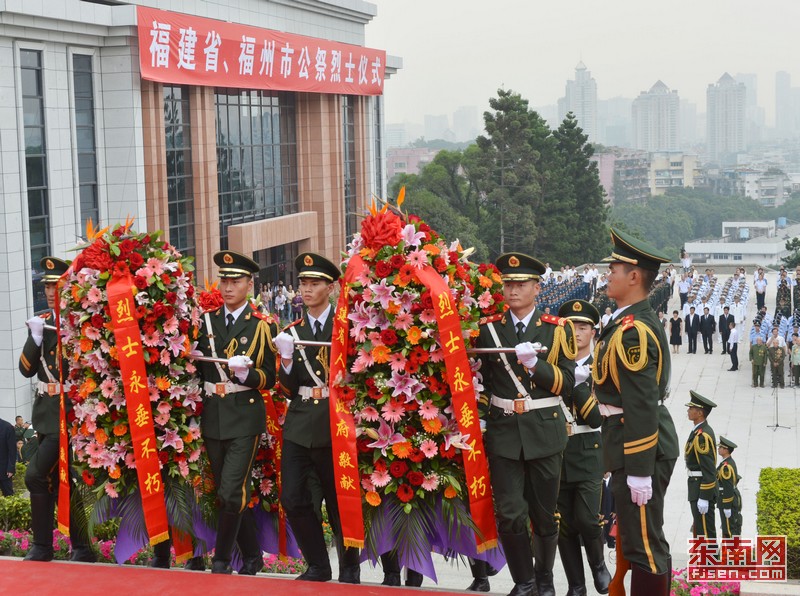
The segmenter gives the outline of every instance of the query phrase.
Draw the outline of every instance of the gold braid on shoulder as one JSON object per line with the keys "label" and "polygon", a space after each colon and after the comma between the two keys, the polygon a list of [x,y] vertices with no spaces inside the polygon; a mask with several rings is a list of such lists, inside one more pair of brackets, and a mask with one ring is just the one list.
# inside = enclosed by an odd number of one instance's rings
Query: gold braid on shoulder
{"label": "gold braid on shoulder", "polygon": [[[566,323],[555,327],[552,350],[548,353],[547,362],[555,367],[562,350],[567,358],[574,360],[577,355],[577,346],[575,340],[575,331],[573,321],[569,319],[562,319]],[[571,331],[570,335],[567,334],[565,326],[569,326]]]}
{"label": "gold braid on shoulder", "polygon": [[693,443],[696,459],[699,464],[700,460],[700,455],[704,455],[715,452],[714,442],[708,434],[704,433],[700,433],[695,436]]}
{"label": "gold braid on shoulder", "polygon": [[[274,353],[278,352],[273,342],[269,324],[263,320],[259,320],[256,330],[255,336],[251,345],[246,355],[255,361],[255,366],[258,368],[262,367],[265,347],[267,347]],[[252,357],[255,352],[255,358]]]}
{"label": "gold braid on shoulder", "polygon": [[627,328],[619,327],[609,340],[606,351],[601,361],[599,355],[601,346],[599,342],[596,346],[593,356],[595,363],[600,363],[592,368],[592,376],[595,383],[602,385],[607,380],[609,373],[615,386],[620,391],[620,386],[618,362],[621,362],[626,369],[632,372],[639,372],[647,366],[648,336],[652,339],[658,350],[658,362],[656,374],[657,382],[661,379],[663,357],[660,344],[654,332],[643,321],[633,321],[632,326],[638,334],[638,345],[640,346],[639,357],[636,361],[631,361],[624,348],[623,335]]}

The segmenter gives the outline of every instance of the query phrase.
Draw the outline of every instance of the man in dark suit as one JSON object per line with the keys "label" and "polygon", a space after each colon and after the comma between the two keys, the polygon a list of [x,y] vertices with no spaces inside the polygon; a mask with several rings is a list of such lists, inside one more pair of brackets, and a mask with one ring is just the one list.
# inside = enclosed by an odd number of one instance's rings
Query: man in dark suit
{"label": "man in dark suit", "polygon": [[277,334],[277,325],[268,317],[260,313],[248,300],[253,291],[253,275],[259,271],[259,265],[247,256],[230,251],[222,251],[214,254],[214,262],[219,267],[220,289],[225,303],[222,307],[204,314],[198,348],[205,356],[228,358],[227,364],[203,363],[201,369],[205,388],[201,428],[214,479],[219,507],[218,525],[212,573],[232,574],[231,560],[234,543],[238,543],[243,559],[240,574],[254,575],[263,567],[262,552],[258,542],[251,511],[247,506],[249,499],[250,474],[261,434],[266,431],[266,410],[260,391],[273,387],[276,377],[275,349],[271,339]]}
{"label": "man in dark suit", "polygon": [[716,322],[710,312],[708,307],[705,307],[700,318],[700,332],[702,337],[704,348],[704,354],[713,354],[713,335],[716,330]]}
{"label": "man in dark suit", "polygon": [[685,329],[688,339],[688,353],[695,354],[697,347],[697,334],[700,330],[700,318],[696,313],[694,307],[690,307],[689,313],[685,318]]}
{"label": "man in dark suit", "polygon": [[[571,324],[555,316],[543,313],[535,306],[540,289],[539,280],[546,268],[537,260],[520,252],[500,255],[496,262],[504,283],[504,296],[510,311],[482,320],[477,345],[482,348],[513,347],[517,354],[507,358],[505,354],[483,355],[480,369],[486,394],[481,397],[486,419],[485,444],[489,462],[499,533],[511,575],[515,585],[510,594],[514,596],[555,596],[552,571],[558,543],[558,526],[556,515],[562,457],[567,440],[566,427],[559,396],[569,396],[574,386],[575,347]],[[533,553],[528,529],[533,524]]]}
{"label": "man in dark suit", "polygon": [[733,315],[730,314],[729,307],[725,306],[723,309],[723,314],[719,316],[718,329],[720,333],[722,342],[722,354],[727,354],[728,350],[728,341],[730,334],[730,323],[735,322]]}
{"label": "man in dark suit", "polygon": [[679,445],[673,421],[663,402],[667,395],[671,366],[667,337],[647,299],[648,293],[661,263],[668,262],[669,258],[640,240],[612,229],[613,250],[609,260],[608,295],[617,302],[619,308],[600,336],[595,350],[593,371],[594,391],[605,419],[602,426],[604,469],[611,472],[611,485],[615,501],[618,525],[617,548],[617,571],[609,588],[611,594],[620,594],[627,569],[632,569],[631,595],[669,596],[671,580],[671,558],[663,527],[665,496],[679,452]]}
{"label": "man in dark suit", "polygon": [[295,350],[295,340],[307,340],[331,342],[333,326],[333,308],[330,301],[340,274],[339,268],[330,261],[315,253],[304,253],[297,256],[295,264],[300,279],[299,288],[306,310],[303,318],[295,322],[275,338],[282,361],[279,373],[281,389],[290,402],[283,429],[282,486],[281,501],[299,547],[308,564],[308,569],[297,578],[306,581],[327,582],[333,577],[325,543],[321,520],[315,515],[308,479],[312,472],[316,473],[321,486],[339,557],[339,582],[360,584],[359,549],[343,546],[333,466],[329,403],[328,374],[330,359],[329,349],[310,346]]}
{"label": "man in dark suit", "polygon": [[581,300],[573,300],[565,303],[559,309],[558,315],[573,322],[577,347],[575,378],[575,387],[570,397],[565,401],[571,416],[570,425],[571,432],[564,452],[558,503],[560,518],[558,549],[569,584],[568,596],[586,595],[585,577],[581,553],[582,540],[596,590],[601,594],[607,593],[611,578],[604,560],[602,528],[598,521],[601,516],[601,492],[603,475],[601,427],[602,419],[596,399],[592,396],[591,377],[592,356],[591,352],[595,326],[600,322],[600,313],[591,303]]}
{"label": "man in dark suit", "polygon": [[[44,257],[41,262],[45,295],[48,306],[47,311],[27,321],[29,333],[19,361],[19,371],[27,378],[37,377],[35,394],[32,411],[32,422],[38,436],[29,440],[40,443],[26,469],[25,482],[30,494],[33,540],[33,544],[24,560],[49,561],[54,557],[53,545],[54,511],[58,496],[60,400],[61,386],[60,369],[66,370],[66,365],[60,367],[58,357],[58,339],[54,329],[45,329],[45,325],[55,326],[55,302],[57,298],[57,282],[68,269],[68,263],[55,257]],[[84,507],[75,503],[70,509],[70,536],[72,547],[71,561],[95,562],[96,556],[89,545],[86,520],[80,518]],[[66,400],[67,407],[71,407],[71,402]],[[71,460],[71,449],[68,456]]]}

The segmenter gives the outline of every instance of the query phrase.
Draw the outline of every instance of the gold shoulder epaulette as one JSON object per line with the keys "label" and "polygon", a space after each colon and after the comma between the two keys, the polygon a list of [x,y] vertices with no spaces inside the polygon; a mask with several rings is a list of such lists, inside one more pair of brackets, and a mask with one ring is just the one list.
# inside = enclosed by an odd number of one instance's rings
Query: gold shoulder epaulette
{"label": "gold shoulder epaulette", "polygon": [[557,325],[563,325],[564,321],[560,317],[553,315],[547,314],[543,314],[540,318],[541,321],[552,324]]}
{"label": "gold shoulder epaulette", "polygon": [[503,313],[497,313],[497,314],[481,318],[479,321],[479,325],[483,325],[485,324],[494,322],[499,320],[503,317]]}
{"label": "gold shoulder epaulette", "polygon": [[258,308],[251,304],[252,314],[253,316],[270,324],[274,323],[277,324],[277,321],[273,314],[269,313],[265,314],[261,312]]}
{"label": "gold shoulder epaulette", "polygon": [[205,311],[204,310],[204,314],[208,313],[216,315],[221,311],[221,307],[215,307],[217,308],[212,308]]}
{"label": "gold shoulder epaulette", "polygon": [[284,327],[283,331],[285,331],[297,325],[302,323],[304,319],[302,318],[297,320],[296,320],[289,324]]}
{"label": "gold shoulder epaulette", "polygon": [[628,329],[634,326],[634,318],[635,318],[633,314],[628,314],[630,315],[625,316],[622,321],[621,323],[621,327],[623,331]]}
{"label": "gold shoulder epaulette", "polygon": [[41,318],[45,320],[49,319],[51,315],[51,312],[49,311],[46,312],[39,315],[40,317]]}

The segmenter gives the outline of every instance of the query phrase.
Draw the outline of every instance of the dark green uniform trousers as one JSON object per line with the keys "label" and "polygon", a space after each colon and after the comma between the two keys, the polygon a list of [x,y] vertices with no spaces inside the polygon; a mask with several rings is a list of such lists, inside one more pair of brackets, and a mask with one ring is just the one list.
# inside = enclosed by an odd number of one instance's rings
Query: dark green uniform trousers
{"label": "dark green uniform trousers", "polygon": [[259,442],[259,436],[248,436],[222,440],[205,438],[205,444],[216,488],[216,492],[219,503],[219,511],[228,513],[238,514],[243,512],[250,499],[250,475]]}
{"label": "dark green uniform trousers", "polygon": [[562,482],[558,499],[558,511],[560,515],[560,533],[565,536],[582,536],[585,542],[592,540],[599,539],[602,533],[599,516],[600,508],[602,479],[570,483]]}
{"label": "dark green uniform trousers", "polygon": [[708,510],[706,514],[700,514],[697,507],[697,500],[689,501],[693,518],[693,534],[695,537],[700,536],[704,536],[710,539],[716,539],[715,512],[716,505],[714,501],[709,502]]}

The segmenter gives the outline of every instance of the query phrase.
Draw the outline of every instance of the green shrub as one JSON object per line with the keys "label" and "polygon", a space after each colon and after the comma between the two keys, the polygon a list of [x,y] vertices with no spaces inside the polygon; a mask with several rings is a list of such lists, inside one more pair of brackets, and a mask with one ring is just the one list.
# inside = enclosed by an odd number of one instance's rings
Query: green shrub
{"label": "green shrub", "polygon": [[16,465],[15,473],[13,477],[13,490],[15,495],[21,495],[27,491],[24,480],[25,476],[26,468],[26,464],[17,462]]}
{"label": "green shrub", "polygon": [[12,496],[0,497],[0,530],[30,530],[31,526],[31,510],[29,498],[13,495]]}
{"label": "green shrub", "polygon": [[118,533],[120,524],[120,518],[113,518],[105,522],[94,527],[94,536],[101,540],[115,540]]}
{"label": "green shrub", "polygon": [[800,578],[800,469],[778,468],[763,468],[760,474],[757,498],[757,530],[759,535],[787,535],[787,552],[788,574],[789,578],[796,579]]}

